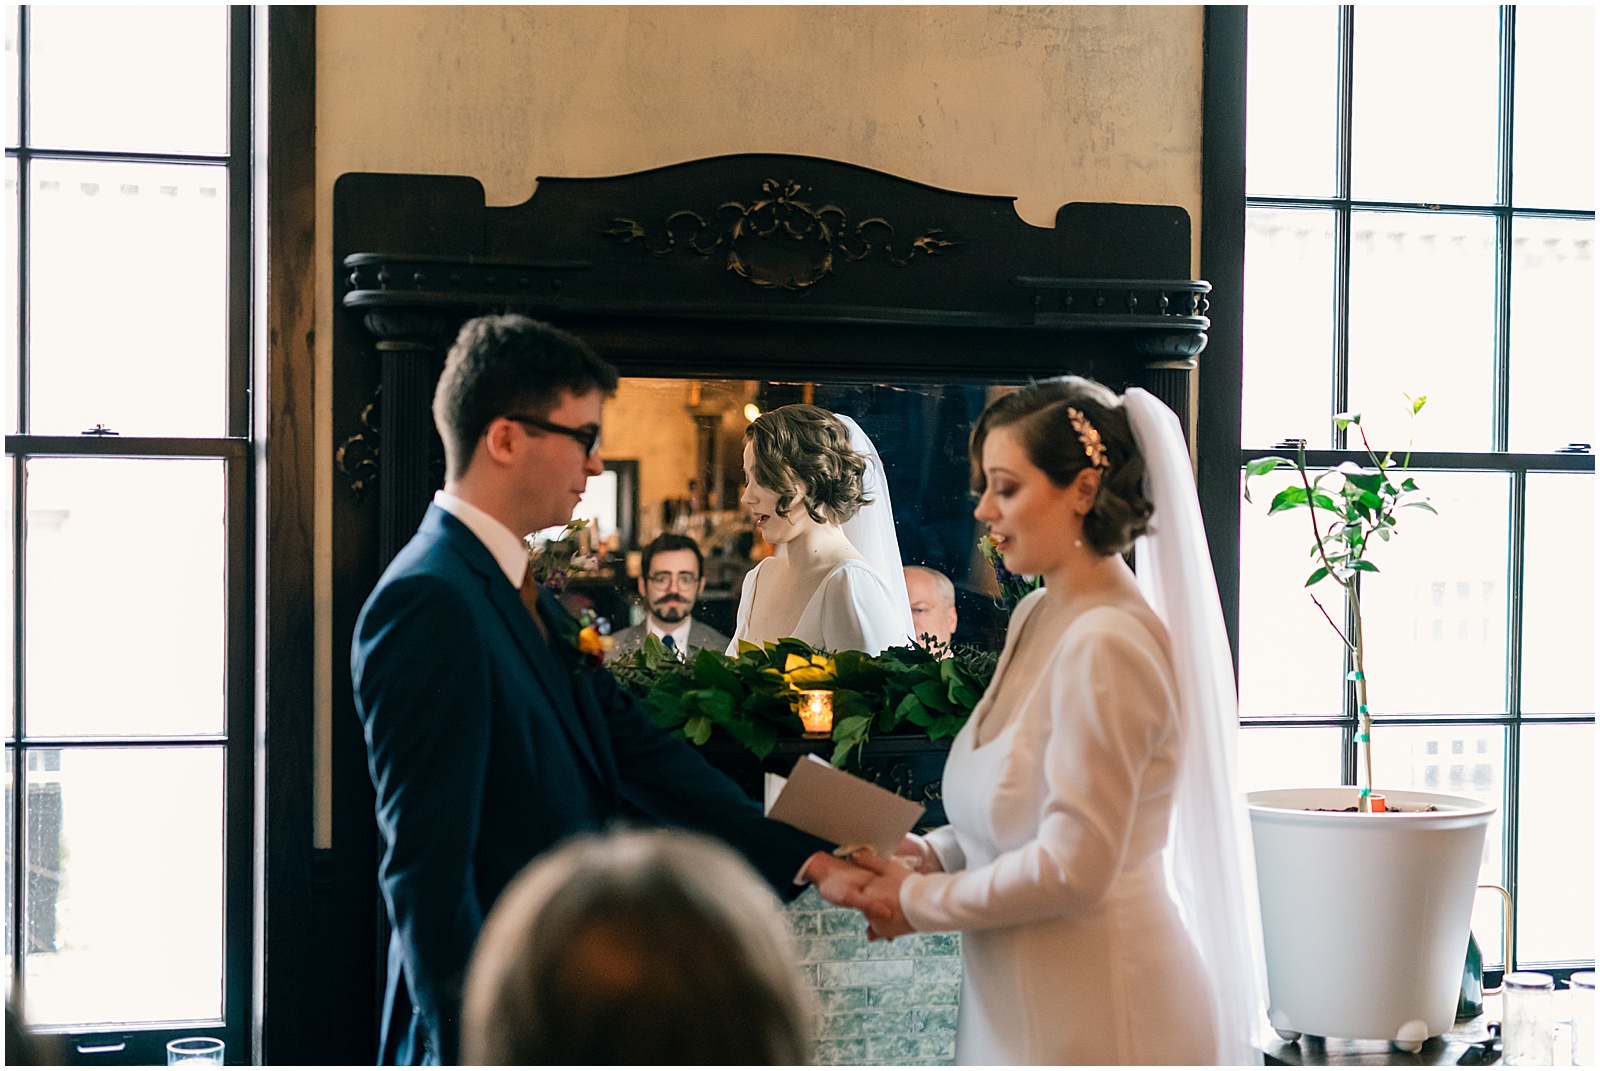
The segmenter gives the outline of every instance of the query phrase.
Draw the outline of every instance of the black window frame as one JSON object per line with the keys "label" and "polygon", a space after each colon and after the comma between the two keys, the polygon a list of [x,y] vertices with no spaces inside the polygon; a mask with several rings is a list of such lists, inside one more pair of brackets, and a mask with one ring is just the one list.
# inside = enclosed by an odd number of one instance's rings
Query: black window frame
{"label": "black window frame", "polygon": [[[1509,453],[1512,226],[1515,219],[1595,220],[1594,210],[1515,206],[1512,182],[1512,132],[1515,119],[1515,6],[1499,7],[1497,183],[1494,203],[1446,205],[1351,198],[1351,141],[1356,7],[1344,5],[1338,8],[1336,167],[1335,195],[1323,197],[1248,195],[1245,189],[1248,8],[1207,9],[1201,274],[1213,283],[1211,343],[1200,359],[1198,442],[1200,491],[1236,669],[1239,656],[1241,476],[1245,458],[1295,455],[1281,444],[1242,444],[1244,261],[1247,213],[1254,208],[1332,212],[1335,218],[1334,337],[1330,365],[1330,414],[1348,409],[1350,251],[1353,213],[1368,211],[1486,216],[1495,220],[1494,412],[1490,450],[1418,452],[1411,457],[1412,470],[1509,473],[1511,482],[1507,577],[1507,705],[1505,714],[1373,715],[1380,725],[1498,725],[1506,731],[1501,857],[1503,879],[1517,905],[1521,730],[1524,725],[1595,724],[1594,713],[1524,714],[1521,707],[1525,494],[1530,474],[1595,472],[1593,453]],[[1241,717],[1241,729],[1333,727],[1340,731],[1343,782],[1356,783],[1356,702],[1353,684],[1347,684],[1340,714]],[[1336,449],[1306,450],[1307,462],[1320,468],[1348,460],[1368,464],[1365,451],[1348,449],[1346,433],[1330,425]],[[1516,918],[1512,925],[1514,969],[1536,968],[1561,978],[1594,967],[1594,961],[1528,961],[1516,953]],[[1501,956],[1498,949],[1484,949],[1488,963]]]}
{"label": "black window frame", "polygon": [[[59,1058],[68,1063],[163,1064],[168,1040],[199,1034],[224,1040],[229,1063],[249,1063],[254,1052],[256,773],[256,418],[252,385],[256,373],[254,176],[257,43],[256,9],[236,4],[228,9],[228,145],[223,154],[96,151],[90,148],[46,149],[29,146],[29,6],[18,8],[18,145],[6,147],[6,155],[17,162],[17,296],[18,304],[16,433],[4,437],[12,475],[13,545],[13,709],[5,749],[13,761],[9,806],[14,819],[8,848],[12,860],[27,860],[24,772],[29,752],[74,748],[149,748],[224,747],[224,809],[223,996],[221,1019],[93,1024],[37,1029],[57,1046]],[[24,734],[26,686],[26,464],[34,458],[210,458],[224,462],[226,519],[225,718],[222,733],[175,736],[35,736]],[[227,175],[227,389],[225,435],[218,437],[167,437],[31,434],[28,407],[29,336],[29,173],[34,160],[103,161],[221,166]],[[25,867],[12,867],[9,926],[18,939],[26,932]],[[12,992],[26,1009],[26,955],[12,956]]]}

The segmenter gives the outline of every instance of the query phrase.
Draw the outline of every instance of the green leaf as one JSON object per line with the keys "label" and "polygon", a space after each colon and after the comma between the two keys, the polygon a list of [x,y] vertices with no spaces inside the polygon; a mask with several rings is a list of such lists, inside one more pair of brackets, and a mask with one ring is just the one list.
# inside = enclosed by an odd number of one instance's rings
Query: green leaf
{"label": "green leaf", "polygon": [[1295,464],[1291,459],[1277,456],[1272,456],[1253,459],[1245,463],[1245,470],[1246,478],[1261,476],[1271,472],[1280,467]]}
{"label": "green leaf", "polygon": [[1305,587],[1309,587],[1317,583],[1326,578],[1329,574],[1329,570],[1325,567],[1319,567],[1309,576],[1304,585]]}
{"label": "green leaf", "polygon": [[1369,561],[1363,559],[1351,562],[1351,569],[1355,571],[1361,571],[1375,573],[1379,572],[1378,567]]}
{"label": "green leaf", "polygon": [[729,666],[725,656],[708,648],[699,650],[692,664],[695,676],[700,683],[720,690],[735,698],[742,696],[745,690],[736,675]]}
{"label": "green leaf", "polygon": [[772,751],[778,739],[778,732],[777,727],[768,722],[754,722],[749,724],[749,739],[742,741],[755,755],[759,759],[765,759]]}
{"label": "green leaf", "polygon": [[952,685],[950,691],[950,698],[956,705],[969,713],[974,709],[981,698],[981,693],[965,683],[959,682]]}
{"label": "green leaf", "polygon": [[913,693],[925,707],[934,712],[944,714],[953,713],[955,709],[948,697],[946,689],[942,682],[934,681],[924,681],[917,684],[913,689]]}
{"label": "green leaf", "polygon": [[1382,473],[1358,470],[1356,471],[1343,473],[1346,482],[1355,486],[1365,492],[1377,492],[1386,480]]}
{"label": "green leaf", "polygon": [[686,698],[690,695],[694,696],[702,713],[716,721],[724,721],[732,715],[735,704],[734,699],[727,693],[715,688],[708,688],[686,693]]}
{"label": "green leaf", "polygon": [[1330,495],[1321,491],[1317,491],[1312,494],[1311,499],[1313,506],[1338,514],[1342,512],[1338,506]]}
{"label": "green leaf", "polygon": [[1341,430],[1347,429],[1352,424],[1360,424],[1361,420],[1361,415],[1357,412],[1343,412],[1334,415],[1333,419],[1337,427]]}
{"label": "green leaf", "polygon": [[1307,493],[1304,487],[1292,486],[1284,489],[1276,495],[1269,508],[1268,515],[1273,515],[1283,511],[1305,505],[1307,501]]}
{"label": "green leaf", "polygon": [[646,703],[651,715],[652,722],[662,728],[675,728],[681,725],[688,716],[683,703],[678,696],[656,690],[647,697]]}
{"label": "green leaf", "polygon": [[710,719],[701,714],[691,718],[684,724],[683,729],[687,738],[697,745],[704,745],[709,739],[713,728],[713,724]]}
{"label": "green leaf", "polygon": [[1426,403],[1427,399],[1427,395],[1419,395],[1414,398],[1406,394],[1407,399],[1411,402],[1411,411],[1413,416],[1420,412]]}

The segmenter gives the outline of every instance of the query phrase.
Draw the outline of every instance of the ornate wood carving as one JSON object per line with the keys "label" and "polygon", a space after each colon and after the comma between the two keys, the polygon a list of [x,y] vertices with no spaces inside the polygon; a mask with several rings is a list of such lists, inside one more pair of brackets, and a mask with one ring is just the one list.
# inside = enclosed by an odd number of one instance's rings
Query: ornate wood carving
{"label": "ornate wood carving", "polygon": [[801,181],[769,179],[762,181],[760,195],[749,201],[728,200],[717,206],[709,219],[698,211],[683,208],[670,213],[655,234],[634,219],[618,217],[600,231],[622,245],[633,245],[659,257],[686,249],[706,258],[722,250],[726,268],[758,287],[802,291],[833,274],[836,263],[858,262],[879,253],[891,265],[906,267],[919,255],[933,257],[963,244],[937,227],[925,228],[922,234],[896,248],[894,227],[885,217],[876,215],[851,223],[848,211],[831,202],[816,206]]}
{"label": "ornate wood carving", "polygon": [[357,421],[362,430],[347,437],[335,451],[335,467],[344,477],[358,502],[373,487],[378,479],[381,448],[381,396],[382,386],[381,381],[372,391],[372,400],[361,408]]}

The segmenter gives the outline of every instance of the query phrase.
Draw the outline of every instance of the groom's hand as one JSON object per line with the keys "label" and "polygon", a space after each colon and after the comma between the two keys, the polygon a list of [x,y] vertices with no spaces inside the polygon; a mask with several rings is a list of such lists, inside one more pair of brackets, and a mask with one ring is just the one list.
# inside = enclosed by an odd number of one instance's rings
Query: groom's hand
{"label": "groom's hand", "polygon": [[801,873],[803,879],[811,881],[817,888],[819,895],[828,903],[860,910],[872,923],[881,919],[887,923],[891,917],[883,904],[863,894],[866,887],[877,878],[874,872],[823,852],[816,852],[808,859]]}

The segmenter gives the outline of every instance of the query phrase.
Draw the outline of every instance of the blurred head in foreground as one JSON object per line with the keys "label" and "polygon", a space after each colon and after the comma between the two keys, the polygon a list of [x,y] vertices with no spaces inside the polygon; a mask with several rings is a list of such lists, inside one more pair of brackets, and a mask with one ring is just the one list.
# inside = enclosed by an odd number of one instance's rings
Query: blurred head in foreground
{"label": "blurred head in foreground", "polygon": [[810,1059],[810,1011],[777,899],[742,859],[718,842],[696,835],[670,831],[636,831],[578,838],[529,864],[503,893],[482,929],[465,985],[461,1057],[466,1064],[802,1064]]}

